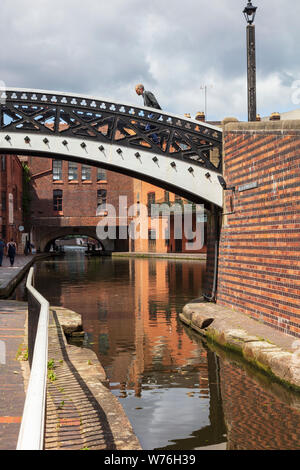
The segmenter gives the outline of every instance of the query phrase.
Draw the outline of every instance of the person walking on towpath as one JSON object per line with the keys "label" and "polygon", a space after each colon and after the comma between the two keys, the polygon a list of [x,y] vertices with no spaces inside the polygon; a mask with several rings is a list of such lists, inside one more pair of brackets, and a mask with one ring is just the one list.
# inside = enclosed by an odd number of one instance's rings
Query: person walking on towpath
{"label": "person walking on towpath", "polygon": [[16,252],[17,247],[15,242],[14,242],[12,238],[11,240],[7,245],[7,253],[10,260],[10,263],[11,267],[13,266],[15,258]]}
{"label": "person walking on towpath", "polygon": [[0,266],[2,266],[3,258],[4,250],[5,248],[5,244],[3,240],[1,238],[0,241]]}
{"label": "person walking on towpath", "polygon": [[[141,95],[143,96],[144,102],[144,106],[161,110],[161,108],[153,93],[150,91],[146,91],[143,84],[137,84],[135,88],[136,93],[140,96]],[[159,140],[157,134],[153,133],[151,136],[155,144],[159,144]],[[151,130],[151,126],[148,122],[145,127],[145,131],[147,131]],[[153,116],[153,114],[149,114],[149,116],[150,120]]]}

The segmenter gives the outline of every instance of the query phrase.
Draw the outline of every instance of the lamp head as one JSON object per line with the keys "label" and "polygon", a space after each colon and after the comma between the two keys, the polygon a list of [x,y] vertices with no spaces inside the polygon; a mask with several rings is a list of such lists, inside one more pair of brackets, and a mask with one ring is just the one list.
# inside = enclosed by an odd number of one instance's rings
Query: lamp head
{"label": "lamp head", "polygon": [[254,21],[256,13],[257,7],[253,6],[251,1],[249,1],[243,11],[245,18],[248,24],[251,25]]}

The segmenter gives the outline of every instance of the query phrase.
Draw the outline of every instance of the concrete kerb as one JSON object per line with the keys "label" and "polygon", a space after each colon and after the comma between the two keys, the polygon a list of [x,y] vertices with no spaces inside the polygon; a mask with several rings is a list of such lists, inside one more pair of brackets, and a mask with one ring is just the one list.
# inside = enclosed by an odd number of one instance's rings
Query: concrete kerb
{"label": "concrete kerb", "polygon": [[222,306],[206,302],[201,298],[194,301],[186,305],[179,317],[181,321],[192,328],[203,336],[226,349],[239,353],[246,360],[275,379],[287,386],[295,390],[300,392],[300,361],[297,356],[297,352],[294,347],[296,340],[293,336],[283,334],[272,328],[243,314]]}

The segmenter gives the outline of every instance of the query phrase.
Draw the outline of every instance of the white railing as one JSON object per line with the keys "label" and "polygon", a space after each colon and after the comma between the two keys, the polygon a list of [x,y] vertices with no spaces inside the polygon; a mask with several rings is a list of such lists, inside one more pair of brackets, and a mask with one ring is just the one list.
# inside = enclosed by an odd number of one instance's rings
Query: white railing
{"label": "white railing", "polygon": [[49,303],[39,293],[33,286],[33,267],[31,267],[27,278],[26,287],[28,291],[28,334],[33,340],[28,339],[28,347],[29,359],[31,356],[31,371],[26,396],[22,419],[17,446],[17,450],[42,450],[44,442],[45,414],[46,402],[47,367],[48,361],[48,332],[49,310]]}

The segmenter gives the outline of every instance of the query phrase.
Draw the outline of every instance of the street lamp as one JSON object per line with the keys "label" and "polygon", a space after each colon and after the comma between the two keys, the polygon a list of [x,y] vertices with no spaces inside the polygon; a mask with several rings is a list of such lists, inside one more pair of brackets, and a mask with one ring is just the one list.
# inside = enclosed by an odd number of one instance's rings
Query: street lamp
{"label": "street lamp", "polygon": [[248,121],[256,121],[256,69],[255,46],[255,27],[253,23],[255,18],[257,7],[252,5],[251,1],[249,1],[243,11],[245,18],[247,22],[247,74],[248,96]]}

